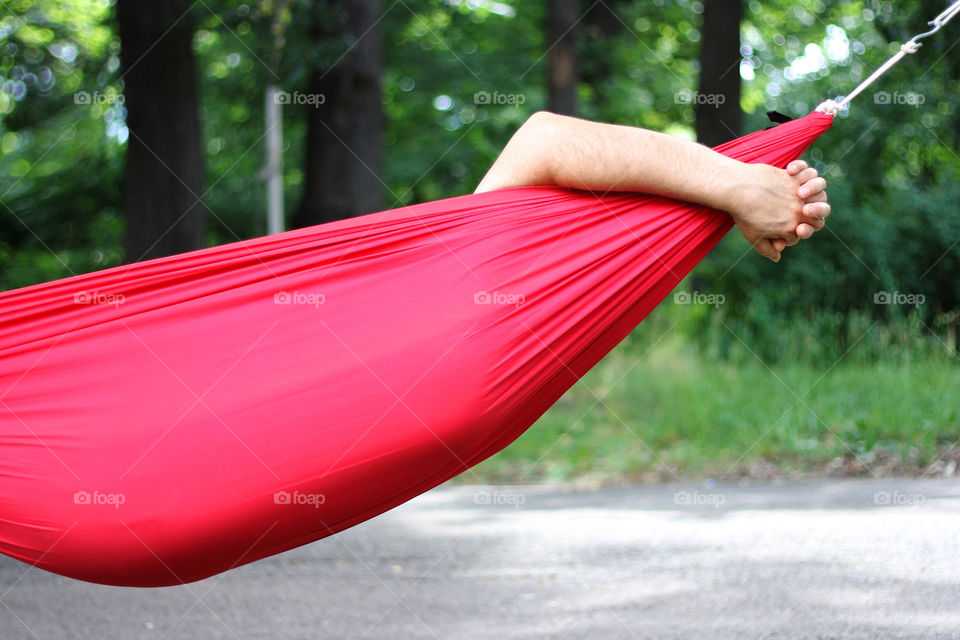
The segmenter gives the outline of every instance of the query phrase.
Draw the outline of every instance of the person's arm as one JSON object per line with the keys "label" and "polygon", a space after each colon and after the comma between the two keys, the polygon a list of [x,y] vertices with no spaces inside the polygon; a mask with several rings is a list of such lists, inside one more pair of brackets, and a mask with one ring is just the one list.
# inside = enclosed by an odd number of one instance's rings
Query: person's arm
{"label": "person's arm", "polygon": [[801,161],[795,161],[786,171],[762,164],[750,164],[731,159],[702,145],[640,128],[599,123],[538,111],[516,132],[477,188],[476,193],[514,186],[552,185],[597,191],[633,191],[665,196],[705,205],[730,213],[743,234],[759,253],[777,262],[783,248],[809,236],[823,225],[830,208],[826,201],[825,180]]}

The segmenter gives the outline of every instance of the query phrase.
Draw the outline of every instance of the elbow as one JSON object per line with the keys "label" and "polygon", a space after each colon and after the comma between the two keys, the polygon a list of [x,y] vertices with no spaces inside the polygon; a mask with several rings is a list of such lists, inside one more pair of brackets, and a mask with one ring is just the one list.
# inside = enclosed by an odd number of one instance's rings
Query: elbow
{"label": "elbow", "polygon": [[562,137],[563,132],[568,129],[567,117],[550,112],[540,110],[530,115],[516,131],[513,138],[518,142],[517,146],[521,146],[526,150],[540,150],[548,140],[551,144]]}
{"label": "elbow", "polygon": [[563,139],[562,130],[562,121],[564,117],[548,111],[537,111],[528,117],[517,133],[517,146],[521,151],[523,158],[523,164],[528,174],[524,180],[529,184],[552,184],[554,177],[554,168],[553,163]]}
{"label": "elbow", "polygon": [[527,118],[521,128],[522,129],[543,134],[547,131],[555,126],[558,120],[563,117],[548,111],[541,110],[535,112]]}
{"label": "elbow", "polygon": [[543,110],[538,110],[529,116],[526,122],[529,123],[539,123],[544,121],[548,121],[553,118],[557,117],[557,114],[549,111]]}
{"label": "elbow", "polygon": [[537,111],[528,117],[526,121],[518,128],[497,160],[478,186],[475,193],[510,187],[521,186],[553,184],[554,168],[554,158],[556,154],[557,126],[560,116],[546,111]]}

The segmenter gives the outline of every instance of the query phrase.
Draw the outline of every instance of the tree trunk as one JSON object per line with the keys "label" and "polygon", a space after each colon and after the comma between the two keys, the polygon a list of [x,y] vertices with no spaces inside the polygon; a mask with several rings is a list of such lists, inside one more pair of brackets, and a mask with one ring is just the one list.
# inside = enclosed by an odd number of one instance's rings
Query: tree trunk
{"label": "tree trunk", "polygon": [[740,104],[741,80],[739,69],[740,61],[740,24],[742,16],[742,0],[705,0],[700,57],[700,82],[695,107],[697,140],[711,147],[741,136],[742,116]]}
{"label": "tree trunk", "polygon": [[202,248],[205,244],[206,218],[202,201],[204,178],[201,131],[198,114],[199,96],[192,42],[194,32],[189,0],[153,0],[149,2],[118,0],[117,15],[122,47],[124,94],[129,138],[127,143],[123,203],[126,225],[124,247],[127,263]]}
{"label": "tree trunk", "polygon": [[577,85],[578,79],[576,41],[576,26],[579,16],[579,0],[547,0],[547,57],[549,100],[549,110],[561,114],[575,116],[577,112]]}
{"label": "tree trunk", "polygon": [[332,42],[348,42],[349,51],[330,68],[315,68],[311,74],[306,100],[307,132],[304,166],[304,191],[294,219],[294,227],[301,227],[365,214],[383,209],[382,152],[384,121],[380,80],[381,66],[380,0],[346,0],[338,4],[342,19],[331,21],[334,27],[317,24],[314,31],[318,38]]}

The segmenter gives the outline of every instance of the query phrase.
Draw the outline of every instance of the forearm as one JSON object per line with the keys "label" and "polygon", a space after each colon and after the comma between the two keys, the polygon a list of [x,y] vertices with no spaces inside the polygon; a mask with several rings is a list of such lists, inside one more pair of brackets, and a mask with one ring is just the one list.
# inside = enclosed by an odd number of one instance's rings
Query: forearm
{"label": "forearm", "polygon": [[478,187],[477,192],[522,185],[553,185],[597,191],[632,191],[656,194],[702,204],[729,211],[744,178],[744,165],[699,144],[640,128],[599,123],[541,112],[531,117],[516,133]]}
{"label": "forearm", "polygon": [[794,161],[784,170],[763,164],[751,164],[739,162],[698,144],[639,128],[598,123],[542,112],[533,115],[514,135],[478,187],[476,193],[510,187],[532,185],[554,185],[601,192],[626,191],[649,193],[701,204],[730,213],[746,239],[763,255],[777,261],[783,249],[823,227],[823,220],[830,212],[825,190],[827,183],[802,161]]}

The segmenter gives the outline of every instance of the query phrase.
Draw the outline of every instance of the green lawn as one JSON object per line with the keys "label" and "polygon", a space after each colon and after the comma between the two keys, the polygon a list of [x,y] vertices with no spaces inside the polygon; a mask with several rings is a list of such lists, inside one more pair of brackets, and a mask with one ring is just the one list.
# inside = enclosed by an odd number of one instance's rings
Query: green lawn
{"label": "green lawn", "polygon": [[946,357],[868,365],[849,357],[832,366],[789,363],[770,366],[746,357],[745,364],[719,363],[706,358],[677,332],[668,332],[660,339],[643,337],[619,346],[510,447],[460,477],[467,482],[593,479],[598,481],[674,479],[681,477],[791,476],[813,474],[908,474],[941,473],[945,464],[958,457],[956,443],[960,442],[960,365]]}

